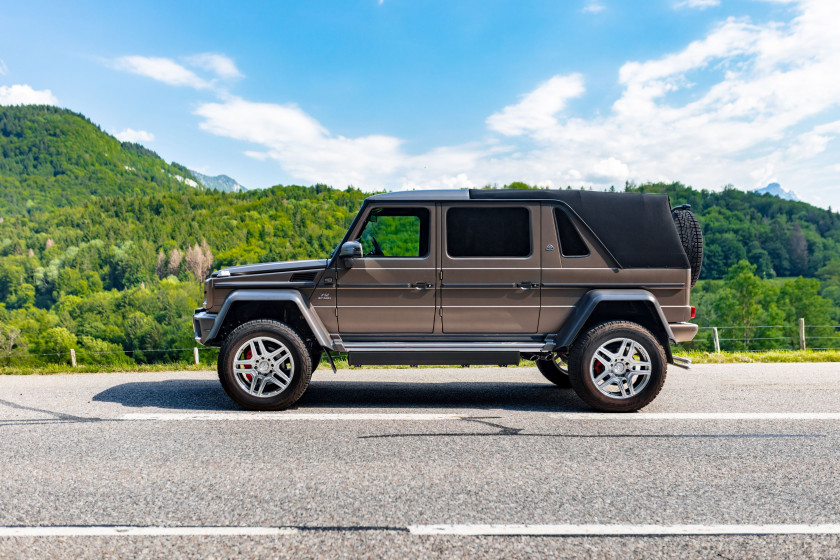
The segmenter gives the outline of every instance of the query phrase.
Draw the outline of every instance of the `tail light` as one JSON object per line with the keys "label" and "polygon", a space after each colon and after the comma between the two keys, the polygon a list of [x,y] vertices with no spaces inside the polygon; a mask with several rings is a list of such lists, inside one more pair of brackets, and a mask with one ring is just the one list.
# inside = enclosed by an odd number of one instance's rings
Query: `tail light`
{"label": "tail light", "polygon": [[690,308],[691,312],[690,314],[690,318],[693,319],[696,317],[696,310],[695,306],[691,306]]}

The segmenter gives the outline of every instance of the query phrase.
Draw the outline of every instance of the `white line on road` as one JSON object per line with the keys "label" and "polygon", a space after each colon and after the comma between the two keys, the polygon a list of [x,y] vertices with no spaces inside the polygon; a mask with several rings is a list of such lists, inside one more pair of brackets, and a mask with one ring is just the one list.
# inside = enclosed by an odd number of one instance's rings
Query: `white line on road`
{"label": "white line on road", "polygon": [[0,527],[0,537],[74,537],[97,536],[267,536],[290,535],[298,533],[297,529],[291,528],[265,527],[232,527],[228,526],[208,527],[154,527],[132,526],[46,526],[36,527]]}
{"label": "white line on road", "polygon": [[459,420],[464,415],[454,414],[420,413],[305,413],[265,412],[225,412],[223,413],[131,413],[121,416],[123,420],[183,421],[197,420],[202,421],[225,420],[241,421],[250,420],[270,420],[293,421],[315,420],[322,421],[352,421],[356,420],[385,421]]}
{"label": "white line on road", "polygon": [[840,534],[840,524],[804,525],[786,525],[782,524],[768,525],[619,525],[587,524],[575,525],[526,525],[417,525],[407,527],[411,533],[417,535],[503,536],[657,536],[680,535],[782,535],[805,534]]}
{"label": "white line on road", "polygon": [[840,413],[770,413],[766,412],[756,413],[720,412],[708,413],[584,413],[560,413],[552,414],[552,417],[567,420],[840,420]]}

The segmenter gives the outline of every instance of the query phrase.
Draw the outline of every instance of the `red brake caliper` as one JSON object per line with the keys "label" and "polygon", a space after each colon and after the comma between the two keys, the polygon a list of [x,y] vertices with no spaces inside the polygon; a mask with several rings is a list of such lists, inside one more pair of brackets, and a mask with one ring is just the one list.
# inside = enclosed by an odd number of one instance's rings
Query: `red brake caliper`
{"label": "red brake caliper", "polygon": [[[250,347],[245,353],[243,359],[248,360],[252,359],[252,353]],[[247,381],[251,381],[253,376],[249,373],[245,373],[245,377]],[[242,369],[250,369],[252,366],[248,364],[244,364]]]}

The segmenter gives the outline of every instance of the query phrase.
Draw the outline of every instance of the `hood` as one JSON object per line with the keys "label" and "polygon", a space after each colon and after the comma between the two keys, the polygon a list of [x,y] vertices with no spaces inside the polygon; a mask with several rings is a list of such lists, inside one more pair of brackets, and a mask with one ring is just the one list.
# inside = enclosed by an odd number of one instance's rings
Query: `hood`
{"label": "hood", "polygon": [[[312,260],[288,261],[235,266],[219,270],[212,273],[210,276],[216,278],[222,276],[239,276],[253,274],[262,274],[276,272],[285,272],[303,270],[323,270],[327,265],[328,261],[325,259],[316,259]],[[229,274],[220,274],[226,272]]]}

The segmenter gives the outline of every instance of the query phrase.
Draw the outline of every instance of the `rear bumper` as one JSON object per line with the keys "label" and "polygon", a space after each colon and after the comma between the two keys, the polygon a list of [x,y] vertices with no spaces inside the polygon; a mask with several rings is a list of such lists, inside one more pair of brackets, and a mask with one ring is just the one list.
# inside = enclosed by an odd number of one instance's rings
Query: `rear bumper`
{"label": "rear bumper", "polygon": [[669,325],[674,336],[673,340],[677,343],[691,341],[697,334],[699,327],[697,324],[682,322],[680,323],[670,323]]}
{"label": "rear bumper", "polygon": [[193,320],[195,339],[199,344],[205,345],[208,341],[208,337],[212,331],[218,314],[211,314],[201,310],[196,310]]}

